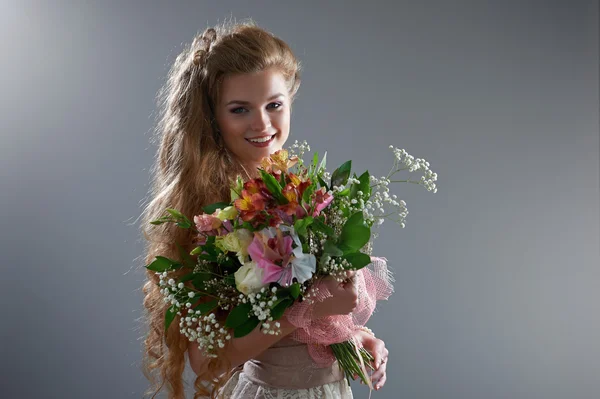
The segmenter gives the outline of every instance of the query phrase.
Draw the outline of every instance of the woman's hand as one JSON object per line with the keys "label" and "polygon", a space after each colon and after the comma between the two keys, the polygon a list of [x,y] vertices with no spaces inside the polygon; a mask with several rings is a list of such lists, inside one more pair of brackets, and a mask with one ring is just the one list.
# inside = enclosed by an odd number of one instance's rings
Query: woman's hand
{"label": "woman's hand", "polygon": [[385,346],[384,341],[363,330],[357,330],[355,337],[359,342],[374,358],[372,364],[374,370],[371,376],[371,382],[376,390],[380,389],[386,383],[386,370],[389,352]]}
{"label": "woman's hand", "polygon": [[323,317],[337,315],[346,315],[351,313],[358,305],[358,290],[356,286],[355,279],[356,271],[352,270],[345,273],[347,278],[343,283],[330,276],[324,278],[321,282],[329,291],[332,296],[314,305],[312,316],[316,319]]}

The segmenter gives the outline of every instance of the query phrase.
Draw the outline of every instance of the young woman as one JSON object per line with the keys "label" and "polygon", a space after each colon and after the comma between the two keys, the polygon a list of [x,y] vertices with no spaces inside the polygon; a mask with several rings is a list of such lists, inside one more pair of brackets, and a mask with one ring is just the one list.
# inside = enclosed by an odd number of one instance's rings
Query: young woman
{"label": "young woman", "polygon": [[[146,264],[151,262],[157,254],[178,258],[176,242],[193,249],[191,232],[168,224],[147,228],[149,222],[162,216],[167,207],[175,208],[188,215],[194,215],[205,205],[230,199],[230,183],[239,175],[246,178],[255,177],[260,159],[282,148],[289,136],[291,107],[300,84],[299,63],[286,43],[251,22],[239,24],[226,24],[208,29],[177,57],[161,94],[161,116],[157,131],[158,154],[153,170],[153,182],[150,201],[143,212],[142,229],[148,239]],[[247,336],[230,340],[217,358],[205,357],[198,347],[181,334],[176,320],[165,334],[164,317],[167,307],[159,290],[157,275],[148,272],[144,290],[149,332],[145,342],[144,372],[154,386],[148,392],[155,395],[165,387],[171,398],[184,398],[183,373],[187,359],[197,376],[195,383],[196,397],[256,398],[271,397],[300,398],[352,398],[352,393],[336,362],[329,368],[316,367],[308,354],[307,346],[290,338],[296,327],[284,316],[281,320],[282,335],[265,335],[258,328]],[[357,291],[350,273],[346,282],[340,284],[332,278],[324,281],[333,297],[314,304],[312,318],[351,313],[357,303]],[[375,356],[372,379],[376,390],[385,384],[388,352],[383,342],[365,329],[357,329],[355,338]]]}

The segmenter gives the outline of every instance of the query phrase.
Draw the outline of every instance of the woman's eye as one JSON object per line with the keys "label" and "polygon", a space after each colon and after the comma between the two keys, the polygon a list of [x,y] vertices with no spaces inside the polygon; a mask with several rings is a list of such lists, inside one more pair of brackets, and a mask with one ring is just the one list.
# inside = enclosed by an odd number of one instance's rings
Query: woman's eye
{"label": "woman's eye", "polygon": [[[248,110],[242,107],[238,107],[238,108],[231,109],[230,112],[236,114],[241,114],[247,112]],[[274,102],[267,105],[267,109],[277,109],[281,107],[283,105],[282,104],[278,102]]]}

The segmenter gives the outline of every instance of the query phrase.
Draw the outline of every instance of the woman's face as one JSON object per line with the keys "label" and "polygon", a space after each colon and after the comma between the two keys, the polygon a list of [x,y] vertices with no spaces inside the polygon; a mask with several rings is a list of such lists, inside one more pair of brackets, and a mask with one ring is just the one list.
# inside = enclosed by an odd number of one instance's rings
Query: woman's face
{"label": "woman's face", "polygon": [[285,79],[281,73],[274,69],[266,69],[256,73],[241,74],[226,76],[222,83],[220,101],[215,108],[216,120],[222,135],[226,148],[239,158],[246,167],[257,168],[261,159],[282,148],[288,138],[290,125],[290,101]]}

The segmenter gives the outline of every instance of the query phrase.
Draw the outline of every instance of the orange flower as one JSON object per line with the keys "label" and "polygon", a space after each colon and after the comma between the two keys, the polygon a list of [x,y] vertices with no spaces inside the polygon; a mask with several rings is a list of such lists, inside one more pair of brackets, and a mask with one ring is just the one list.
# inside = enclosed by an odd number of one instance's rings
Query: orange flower
{"label": "orange flower", "polygon": [[249,221],[265,208],[265,204],[264,199],[260,193],[252,193],[247,190],[242,190],[242,196],[234,201],[234,206],[240,211],[240,215],[243,221]]}
{"label": "orange flower", "polygon": [[295,215],[299,216],[304,214],[304,211],[301,205],[301,193],[297,190],[299,188],[290,183],[283,188],[282,193],[286,198],[289,202],[286,204],[280,206],[279,208],[288,215]]}
{"label": "orange flower", "polygon": [[263,158],[261,161],[261,168],[268,172],[268,173],[281,172],[285,173],[298,162],[298,157],[296,156],[290,158],[287,150],[281,149],[270,155],[270,157]]}
{"label": "orange flower", "polygon": [[294,186],[299,186],[302,182],[302,181],[299,176],[296,175],[292,173],[289,173],[288,176],[291,182]]}
{"label": "orange flower", "polygon": [[290,203],[294,202],[298,203],[298,192],[296,187],[293,183],[289,183],[282,189],[282,193],[285,197]]}
{"label": "orange flower", "polygon": [[244,184],[244,189],[250,193],[252,194],[256,194],[260,192],[261,184],[263,182],[257,179],[252,179],[254,180],[250,180],[245,183]]}

